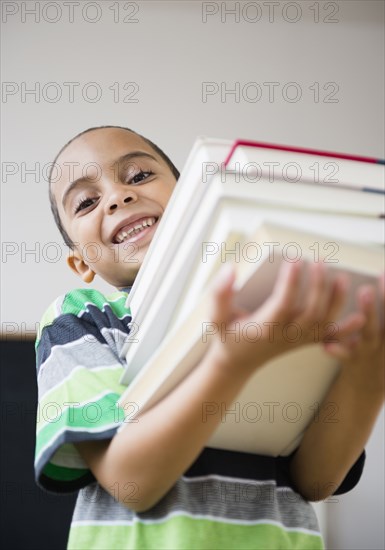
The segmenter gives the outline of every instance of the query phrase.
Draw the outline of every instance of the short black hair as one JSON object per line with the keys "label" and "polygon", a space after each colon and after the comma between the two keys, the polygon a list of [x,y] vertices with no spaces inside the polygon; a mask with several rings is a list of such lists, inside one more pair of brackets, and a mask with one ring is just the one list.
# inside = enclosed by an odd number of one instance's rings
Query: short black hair
{"label": "short black hair", "polygon": [[64,228],[58,210],[55,198],[52,192],[51,186],[52,180],[52,175],[58,158],[69,145],[77,138],[91,131],[100,129],[111,128],[123,129],[137,135],[141,138],[163,159],[170,169],[177,181],[179,179],[180,173],[167,155],[154,143],[140,134],[129,128],[121,126],[111,125],[107,125],[103,126],[91,127],[79,133],[65,144],[60,150],[53,161],[48,177],[49,191],[49,198],[51,209],[56,224],[64,240],[65,244],[73,250],[75,245]]}

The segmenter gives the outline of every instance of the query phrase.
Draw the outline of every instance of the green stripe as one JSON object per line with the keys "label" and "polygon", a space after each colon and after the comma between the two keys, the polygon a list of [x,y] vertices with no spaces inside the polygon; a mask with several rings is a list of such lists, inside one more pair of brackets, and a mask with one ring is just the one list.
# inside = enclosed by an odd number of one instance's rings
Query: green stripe
{"label": "green stripe", "polygon": [[[131,315],[130,309],[125,307],[125,303],[127,298],[127,292],[121,291],[117,291],[105,296],[98,291],[93,289],[76,289],[66,294],[64,298],[60,313],[65,314],[65,313],[77,316],[81,313],[86,311],[86,304],[91,302],[102,311],[106,305],[110,307],[114,314],[120,318],[126,315]],[[58,297],[47,309],[43,315],[39,326],[35,346],[36,349],[39,344],[43,328],[52,324],[57,316],[56,312],[57,308],[57,301],[62,298]]]}
{"label": "green stripe", "polygon": [[40,398],[37,419],[37,430],[38,432],[47,421],[52,423],[55,407],[58,411],[62,411],[66,408],[63,404],[64,402],[73,403],[93,402],[96,396],[106,390],[121,395],[127,387],[119,383],[124,368],[120,364],[115,368],[109,366],[102,369],[92,370],[82,367],[77,368],[70,373],[69,377],[64,380],[57,386]]}
{"label": "green stripe", "polygon": [[[90,303],[102,311],[106,306],[111,308],[113,312],[116,316],[121,317],[130,313],[129,309],[124,306],[127,298],[127,293],[122,291],[120,292],[115,292],[111,295],[105,296],[98,291],[93,289],[78,289],[72,291],[66,295],[63,303],[62,310],[62,314],[72,314],[77,316],[85,310],[89,303]],[[120,298],[117,297],[120,293]]]}
{"label": "green stripe", "polygon": [[89,548],[103,550],[110,548],[119,549],[152,550],[188,549],[211,550],[225,549],[239,550],[243,549],[284,550],[320,550],[324,548],[321,536],[295,532],[288,532],[282,527],[267,524],[249,525],[238,525],[216,521],[178,516],[169,519],[162,523],[152,524],[146,524],[136,523],[132,526],[99,526],[95,525],[75,526],[71,528],[68,546],[68,550],[82,550]]}
{"label": "green stripe", "polygon": [[115,405],[121,394],[113,393],[109,393],[99,400],[90,402],[80,407],[66,407],[54,421],[47,422],[40,431],[36,439],[36,456],[38,457],[43,447],[47,446],[63,428],[76,428],[99,431],[101,427],[115,424],[118,426],[124,419],[124,410]]}
{"label": "green stripe", "polygon": [[72,481],[80,478],[84,476],[89,470],[85,469],[78,469],[65,467],[56,465],[51,463],[47,463],[47,464],[44,468],[44,474],[51,478],[55,480],[68,481]]}

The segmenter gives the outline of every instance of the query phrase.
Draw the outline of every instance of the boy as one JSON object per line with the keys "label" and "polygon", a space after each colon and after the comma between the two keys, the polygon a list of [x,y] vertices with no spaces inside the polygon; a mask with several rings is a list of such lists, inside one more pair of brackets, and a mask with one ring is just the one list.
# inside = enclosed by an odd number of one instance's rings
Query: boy
{"label": "boy", "polygon": [[[364,461],[364,448],[384,399],[383,333],[374,304],[375,288],[360,288],[357,312],[339,324],[339,343],[324,343],[329,352],[340,359],[341,371],[295,453],[282,459],[205,448],[205,444],[252,373],[270,359],[293,348],[278,335],[272,340],[267,329],[257,343],[215,337],[201,363],[177,388],[135,422],[126,423],[116,401],[125,388],[118,383],[126,362],[120,354],[132,318],[123,305],[176,183],[178,172],[165,154],[151,142],[128,129],[117,127],[100,127],[81,133],[64,147],[55,160],[60,176],[50,183],[51,206],[58,226],[71,250],[68,265],[87,283],[97,274],[119,290],[108,298],[93,290],[75,290],[58,299],[45,314],[36,346],[39,390],[39,410],[36,451],[36,475],[39,484],[50,490],[62,492],[80,489],[68,543],[70,548],[151,548],[254,548],[323,548],[323,544],[310,502],[350,490],[359,481]],[[231,307],[234,272],[223,273],[212,299],[212,321],[229,330],[237,323],[259,322],[259,324],[299,322],[305,336],[299,345],[310,343],[315,321],[322,328],[335,319],[344,300],[346,281],[341,277],[329,288],[322,264],[314,264],[302,308],[295,308],[301,264],[287,264],[282,270],[273,292],[260,309],[249,316]],[[202,407],[205,402],[222,403],[217,413],[202,421]],[[330,402],[338,406],[338,422],[327,422]],[[135,259],[126,255],[135,245]]]}

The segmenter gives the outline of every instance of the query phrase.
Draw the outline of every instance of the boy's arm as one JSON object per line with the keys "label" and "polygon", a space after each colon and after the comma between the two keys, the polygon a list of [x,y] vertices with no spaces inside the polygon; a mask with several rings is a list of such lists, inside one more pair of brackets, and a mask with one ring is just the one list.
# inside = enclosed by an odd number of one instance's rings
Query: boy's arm
{"label": "boy's arm", "polygon": [[[221,414],[234,400],[253,372],[270,359],[294,347],[283,338],[271,340],[268,326],[271,322],[286,323],[299,321],[310,329],[317,320],[325,327],[335,316],[335,311],[343,301],[344,293],[342,285],[336,283],[332,289],[328,289],[322,264],[315,265],[301,312],[296,308],[301,269],[301,264],[285,264],[272,294],[260,309],[247,316],[233,310],[231,305],[233,294],[234,272],[228,274],[214,294],[214,308],[212,319],[228,336],[236,330],[243,335],[243,326],[251,322],[263,327],[262,336],[257,343],[233,337],[223,338],[221,329],[215,337],[210,349],[199,365],[175,389],[156,405],[139,417],[137,423],[129,423],[109,441],[90,441],[76,444],[81,455],[101,485],[112,494],[118,494],[120,502],[137,511],[144,511],[159,501],[196,459],[221,420]],[[223,403],[216,415],[211,415],[203,422],[202,409],[205,402]],[[353,319],[344,329],[347,334],[357,327],[357,319]],[[137,502],[132,501],[133,486],[136,491]]]}
{"label": "boy's arm", "polygon": [[[233,354],[230,358],[226,345],[219,340],[213,342],[207,353],[197,367],[169,394],[157,404],[138,418],[138,423],[128,423],[110,440],[81,442],[76,444],[80,454],[102,486],[111,493],[115,494],[118,486],[119,501],[138,512],[151,508],[165,494],[196,459],[221,420],[221,411],[226,407],[218,407],[218,413],[209,415],[204,422],[202,415],[203,407],[206,402],[222,403],[227,406],[233,401],[258,364],[263,364],[262,350],[248,344],[247,349],[249,356],[240,354],[243,346],[233,345]],[[235,275],[234,271],[224,276],[214,295],[213,312],[212,318],[214,322],[230,321],[234,316],[231,310],[232,291]],[[277,286],[282,297],[284,287],[287,293],[294,296],[297,284],[294,265],[283,283]],[[133,486],[136,491],[137,502],[132,502],[131,497]],[[274,347],[269,343],[269,353]]]}
{"label": "boy's arm", "polygon": [[[202,413],[204,402],[224,403],[229,406],[251,374],[251,369],[229,369],[217,356],[213,349],[176,389],[148,411],[138,417],[138,422],[127,423],[111,440],[82,442],[76,445],[80,453],[101,485],[108,491],[119,495],[119,500],[130,508],[139,512],[151,508],[174,484],[195,460],[221,420],[221,413],[211,414],[204,421]],[[135,503],[131,498],[135,487]]]}
{"label": "boy's arm", "polygon": [[[383,405],[385,396],[385,376],[384,372],[385,358],[385,339],[384,328],[381,324],[376,312],[373,287],[362,288],[358,297],[361,311],[365,318],[365,323],[360,332],[359,339],[352,340],[339,344],[330,344],[325,347],[341,361],[341,372],[332,386],[312,423],[309,427],[291,463],[292,476],[300,493],[310,500],[320,500],[326,498],[336,490],[353,464],[357,460],[368,440],[377,417]],[[385,298],[384,280],[382,280],[382,293]]]}

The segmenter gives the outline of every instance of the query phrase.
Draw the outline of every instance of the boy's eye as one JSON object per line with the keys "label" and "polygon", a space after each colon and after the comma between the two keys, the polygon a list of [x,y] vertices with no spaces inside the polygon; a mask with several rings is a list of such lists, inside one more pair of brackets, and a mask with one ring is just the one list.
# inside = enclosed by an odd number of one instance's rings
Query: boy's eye
{"label": "boy's eye", "polygon": [[96,199],[90,198],[81,198],[77,204],[74,211],[76,213],[75,214],[82,210],[86,209],[87,208],[93,204]]}
{"label": "boy's eye", "polygon": [[[127,183],[132,184],[139,184],[141,183],[152,175],[153,175],[153,171],[143,171],[141,170],[135,174],[131,177],[127,177]],[[81,197],[77,203],[74,209],[74,213],[76,214],[81,211],[86,209],[93,205],[97,200],[97,198]]]}
{"label": "boy's eye", "polygon": [[131,183],[135,184],[140,183],[144,180],[151,176],[154,173],[150,171],[142,171],[141,169],[141,171],[134,175],[132,178],[128,179],[128,182]]}

